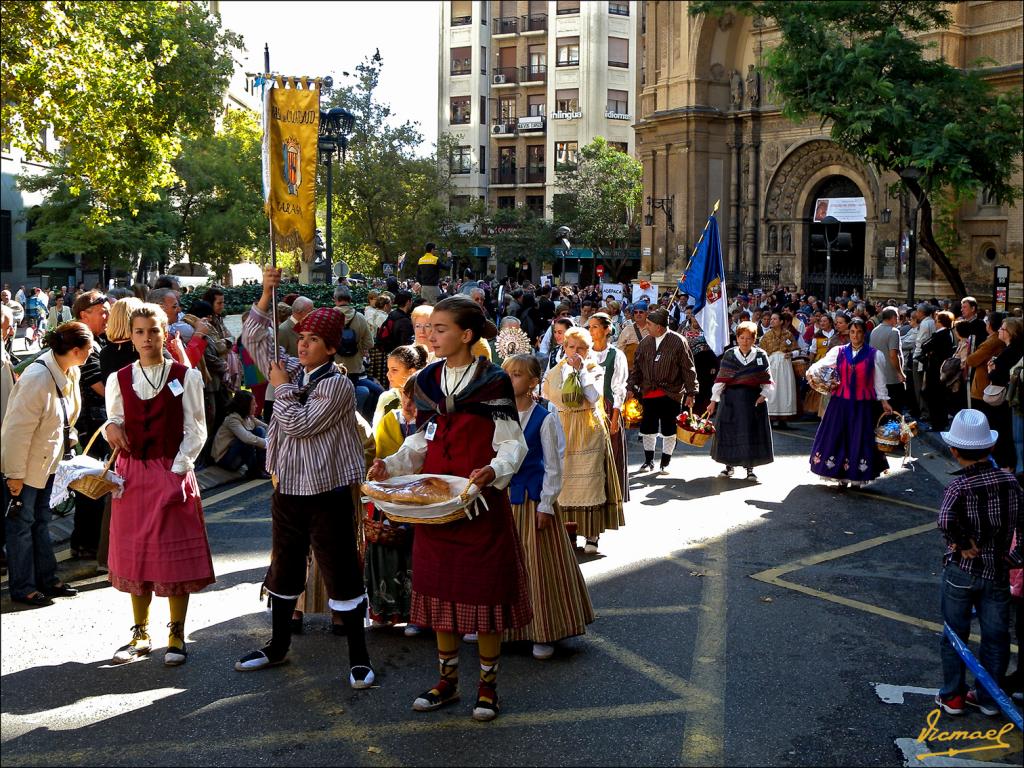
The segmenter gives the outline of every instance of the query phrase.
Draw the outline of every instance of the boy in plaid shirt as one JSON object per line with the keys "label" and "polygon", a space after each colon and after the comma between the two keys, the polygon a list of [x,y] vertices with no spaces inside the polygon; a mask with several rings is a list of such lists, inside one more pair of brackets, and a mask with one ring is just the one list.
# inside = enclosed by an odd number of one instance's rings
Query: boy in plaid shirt
{"label": "boy in plaid shirt", "polygon": [[[945,492],[937,522],[946,542],[941,603],[944,622],[966,643],[970,634],[972,606],[976,609],[981,629],[980,661],[995,680],[1003,680],[1009,659],[1009,568],[1021,566],[1024,492],[1014,476],[997,468],[989,456],[999,433],[990,429],[986,416],[978,410],[964,409],[957,414],[949,431],[940,434],[962,468]],[[984,687],[966,690],[964,663],[944,635],[941,650],[944,683],[935,701],[948,714],[962,714],[965,703],[991,716],[999,711]]]}

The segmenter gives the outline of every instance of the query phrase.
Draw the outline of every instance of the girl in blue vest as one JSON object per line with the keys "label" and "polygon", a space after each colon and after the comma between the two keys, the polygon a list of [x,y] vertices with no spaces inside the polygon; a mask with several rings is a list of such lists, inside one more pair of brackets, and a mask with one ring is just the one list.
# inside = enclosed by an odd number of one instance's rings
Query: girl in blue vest
{"label": "girl in blue vest", "polygon": [[556,641],[585,633],[586,625],[594,621],[594,613],[584,579],[555,504],[562,482],[561,456],[564,452],[564,442],[559,419],[532,399],[542,374],[536,356],[522,354],[508,358],[502,365],[512,382],[518,412],[528,448],[528,454],[510,483],[509,490],[513,514],[523,546],[533,618],[528,626],[506,630],[503,639],[514,641],[529,640],[533,642],[533,656],[538,659],[549,659],[554,653]]}

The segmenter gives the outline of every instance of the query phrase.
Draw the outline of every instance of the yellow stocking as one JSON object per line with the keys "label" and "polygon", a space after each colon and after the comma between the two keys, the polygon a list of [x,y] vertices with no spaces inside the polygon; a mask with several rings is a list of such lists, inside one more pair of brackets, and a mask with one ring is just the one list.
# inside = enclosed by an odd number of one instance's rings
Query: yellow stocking
{"label": "yellow stocking", "polygon": [[496,683],[501,644],[501,636],[497,633],[478,633],[478,644],[480,667],[480,678],[478,699],[492,705],[496,700]]}
{"label": "yellow stocking", "polygon": [[183,648],[185,644],[185,636],[184,627],[187,611],[189,599],[189,594],[168,596],[170,616],[168,647],[172,647]]}
{"label": "yellow stocking", "polygon": [[145,630],[148,624],[149,616],[149,610],[152,598],[152,592],[147,592],[142,595],[131,594],[133,616],[135,625],[141,627]]}

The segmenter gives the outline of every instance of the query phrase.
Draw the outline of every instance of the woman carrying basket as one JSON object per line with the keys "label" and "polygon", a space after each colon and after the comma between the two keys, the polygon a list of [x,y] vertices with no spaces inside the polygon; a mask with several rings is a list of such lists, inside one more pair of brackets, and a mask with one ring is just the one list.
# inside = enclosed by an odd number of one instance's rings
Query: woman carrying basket
{"label": "woman carrying basket", "polygon": [[13,388],[5,413],[0,441],[0,464],[12,500],[5,521],[11,600],[32,607],[50,606],[53,596],[75,596],[78,592],[59,580],[49,530],[51,516],[50,499],[55,473],[61,459],[69,457],[75,436],[73,427],[81,408],[78,368],[88,359],[94,338],[88,327],[78,321],[62,325],[46,333],[43,344],[46,349],[26,370]]}
{"label": "woman carrying basket", "polygon": [[753,468],[774,462],[772,437],[766,400],[774,387],[768,355],[753,343],[758,329],[754,322],[741,322],[736,330],[737,346],[725,351],[713,388],[708,413],[717,415],[711,453],[712,459],[726,466],[719,476],[726,478],[733,477],[735,465],[746,468],[746,480],[758,481]]}
{"label": "woman carrying basket", "polygon": [[811,366],[807,373],[808,378],[814,376],[821,367],[836,366],[839,385],[829,400],[824,417],[817,430],[810,458],[811,472],[838,481],[841,487],[863,484],[875,479],[888,468],[888,462],[875,441],[875,428],[877,416],[876,400],[881,401],[883,412],[891,414],[886,385],[883,353],[865,344],[865,322],[858,318],[851,321],[849,327],[850,343],[831,348],[822,360]]}
{"label": "woman carrying basket", "polygon": [[110,583],[117,589],[131,595],[134,618],[131,641],[116,651],[112,661],[116,664],[132,662],[150,653],[152,645],[148,629],[149,609],[153,594],[168,597],[170,610],[169,637],[163,664],[174,667],[186,663],[185,624],[189,595],[215,582],[194,466],[207,436],[201,373],[164,358],[168,322],[164,310],[155,304],[144,304],[131,313],[131,339],[140,360],[108,376],[105,394],[109,422],[104,432],[110,446],[119,451],[115,471],[125,479],[124,494],[112,501],[108,563]]}
{"label": "woman carrying basket", "polygon": [[528,625],[532,617],[522,550],[505,489],[528,453],[509,375],[483,357],[474,358],[470,350],[481,337],[494,338],[497,329],[486,319],[481,308],[467,296],[459,295],[444,299],[435,306],[431,318],[430,343],[439,360],[423,369],[416,378],[417,429],[390,458],[375,461],[368,478],[375,480],[423,472],[464,476],[480,487],[487,508],[474,519],[418,527],[413,541],[413,589],[410,622],[436,631],[440,673],[438,684],[415,699],[413,710],[432,711],[458,700],[458,655],[460,634],[478,633],[480,676],[473,719],[486,722],[499,714],[496,686],[502,632]]}

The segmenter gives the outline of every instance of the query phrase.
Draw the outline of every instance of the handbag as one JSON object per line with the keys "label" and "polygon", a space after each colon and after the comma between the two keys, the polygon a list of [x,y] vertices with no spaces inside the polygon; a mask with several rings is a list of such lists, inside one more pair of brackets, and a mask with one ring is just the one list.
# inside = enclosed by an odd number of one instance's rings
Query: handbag
{"label": "handbag", "polygon": [[1003,405],[1006,401],[1006,386],[993,385],[989,384],[983,391],[983,399],[986,404],[996,407]]}

